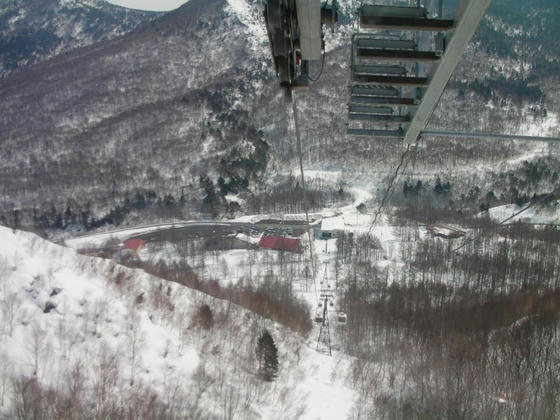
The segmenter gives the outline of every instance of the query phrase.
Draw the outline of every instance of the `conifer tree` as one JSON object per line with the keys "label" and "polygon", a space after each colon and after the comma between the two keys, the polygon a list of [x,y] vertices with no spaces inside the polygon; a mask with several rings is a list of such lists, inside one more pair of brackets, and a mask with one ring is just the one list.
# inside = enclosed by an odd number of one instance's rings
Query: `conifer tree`
{"label": "conifer tree", "polygon": [[256,350],[257,359],[259,364],[259,375],[263,380],[272,381],[276,378],[278,370],[278,350],[270,333],[265,329],[258,340]]}

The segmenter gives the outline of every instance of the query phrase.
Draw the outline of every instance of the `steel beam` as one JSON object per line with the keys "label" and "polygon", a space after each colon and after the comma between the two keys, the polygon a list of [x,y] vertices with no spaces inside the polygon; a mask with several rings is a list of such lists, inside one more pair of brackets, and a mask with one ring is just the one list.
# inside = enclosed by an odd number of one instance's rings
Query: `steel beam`
{"label": "steel beam", "polygon": [[362,95],[383,96],[387,96],[396,97],[399,95],[399,91],[397,89],[389,87],[375,87],[367,85],[354,85],[351,89],[351,95]]}
{"label": "steel beam", "polygon": [[365,65],[359,64],[357,65],[353,65],[352,68],[353,73],[357,75],[368,75],[383,74],[404,75],[407,73],[407,69],[405,67],[396,65]]}
{"label": "steel beam", "polygon": [[435,63],[428,77],[429,81],[429,86],[424,93],[422,101],[414,114],[413,120],[406,131],[405,142],[411,144],[416,142],[420,133],[425,127],[451,75],[462,56],[463,52],[470,41],[479,24],[484,16],[492,0],[460,0],[456,12],[455,19],[457,23],[455,29],[447,43],[447,47],[439,63]]}
{"label": "steel beam", "polygon": [[384,49],[402,49],[415,50],[415,40],[388,39],[376,38],[366,38],[358,37],[355,41],[355,46],[359,48],[369,49],[373,48]]}
{"label": "steel beam", "polygon": [[300,34],[300,45],[302,57],[305,60],[317,60],[321,59],[322,50],[321,39],[321,7],[320,0],[296,0],[296,5]]}
{"label": "steel beam", "polygon": [[427,85],[427,77],[417,77],[377,75],[353,75],[353,82],[361,83],[365,84],[369,83],[374,84],[396,86],[417,86],[421,87]]}
{"label": "steel beam", "polygon": [[348,108],[350,113],[374,114],[386,114],[388,115],[393,114],[393,108],[389,107],[370,106],[364,105],[350,104]]}
{"label": "steel beam", "polygon": [[375,49],[357,48],[357,57],[364,59],[372,59],[379,60],[377,59],[400,61],[429,61],[433,62],[439,60],[441,56],[441,52],[437,51],[422,51],[406,50],[384,49]]}
{"label": "steel beam", "polygon": [[376,122],[401,123],[410,121],[410,115],[389,115],[373,114],[353,113],[349,113],[349,120],[365,121]]}
{"label": "steel beam", "polygon": [[384,137],[393,137],[402,138],[404,134],[402,130],[382,130],[374,129],[352,128],[347,128],[347,135],[367,136]]}
{"label": "steel beam", "polygon": [[427,15],[427,10],[423,7],[411,7],[401,6],[379,5],[362,5],[360,12],[360,14],[366,17],[394,17],[417,18],[425,18]]}
{"label": "steel beam", "polygon": [[405,30],[422,31],[429,31],[436,32],[447,31],[453,29],[454,20],[444,19],[410,18],[398,17],[368,16],[360,15],[360,26],[367,29]]}
{"label": "steel beam", "polygon": [[416,99],[412,98],[395,97],[375,96],[367,96],[351,95],[351,103],[358,104],[380,105],[409,106],[414,106],[418,105],[420,101]]}
{"label": "steel beam", "polygon": [[554,142],[560,142],[560,137],[547,137],[533,136],[515,135],[505,134],[489,133],[477,132],[479,133],[471,132],[454,132],[450,131],[428,130],[422,130],[419,137],[447,137],[460,138],[483,139],[510,140],[535,141]]}

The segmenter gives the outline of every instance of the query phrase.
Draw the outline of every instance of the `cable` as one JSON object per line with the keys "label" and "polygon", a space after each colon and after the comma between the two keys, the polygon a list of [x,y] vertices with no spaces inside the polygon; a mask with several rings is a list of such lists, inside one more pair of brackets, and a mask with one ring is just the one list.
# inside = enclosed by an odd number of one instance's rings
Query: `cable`
{"label": "cable", "polygon": [[307,204],[307,191],[305,181],[303,166],[303,161],[302,157],[300,133],[299,128],[299,124],[297,116],[297,111],[296,96],[295,92],[292,92],[292,105],[294,120],[296,136],[297,152],[298,153],[302,187],[303,194],[304,212],[305,210],[308,237],[310,254],[311,264],[313,279],[314,289],[316,300],[318,302],[317,285],[316,287],[315,270],[314,258],[313,249],[313,244],[311,236],[309,218],[309,214]]}
{"label": "cable", "polygon": [[443,130],[422,130],[420,136],[442,137],[461,138],[479,139],[506,140],[538,141],[551,142],[560,142],[560,137],[527,136],[525,135],[492,133],[476,132],[458,132]]}
{"label": "cable", "polygon": [[321,68],[319,73],[317,77],[316,78],[312,78],[309,74],[310,73],[306,73],[306,76],[309,81],[314,82],[318,81],[322,75],[324,68],[326,52],[324,49],[322,56],[321,63]]}
{"label": "cable", "polygon": [[[368,234],[370,234],[375,225],[380,214],[383,208],[395,181],[399,174],[399,170],[403,165],[406,156],[410,149],[410,144],[408,144],[405,151],[402,154],[398,165],[393,176],[390,180],[388,187],[375,214],[374,218],[368,230]],[[407,163],[408,165],[408,160]]]}
{"label": "cable", "polygon": [[[554,191],[542,197],[538,200],[531,203],[529,205],[501,221],[497,224],[491,227],[497,227],[503,224],[532,207],[554,196]],[[464,247],[469,243],[473,241],[482,235],[480,234],[469,239],[465,239],[463,244],[450,252],[456,252]]]}

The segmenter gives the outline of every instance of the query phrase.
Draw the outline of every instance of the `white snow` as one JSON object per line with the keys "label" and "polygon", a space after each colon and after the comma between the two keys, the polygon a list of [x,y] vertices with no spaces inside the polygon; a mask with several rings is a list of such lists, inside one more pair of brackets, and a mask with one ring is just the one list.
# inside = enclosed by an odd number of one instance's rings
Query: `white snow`
{"label": "white snow", "polygon": [[228,10],[236,16],[246,28],[245,33],[246,33],[249,46],[253,54],[263,58],[268,54],[268,38],[265,25],[262,16],[262,8],[253,6],[246,0],[227,0],[229,6]]}
{"label": "white snow", "polygon": [[[74,251],[47,242],[32,234],[0,227],[0,260],[2,264],[2,308],[0,346],[3,350],[2,357],[10,363],[10,376],[36,377],[42,384],[56,387],[62,372],[79,361],[96,360],[105,352],[113,356],[123,375],[120,379],[129,382],[131,373],[137,381],[163,395],[167,374],[188,380],[198,365],[199,358],[194,348],[183,344],[176,330],[167,328],[149,306],[137,302],[137,297],[143,294],[147,300],[151,278],[143,273],[116,267],[112,262],[78,255]],[[85,365],[90,378],[96,377],[95,365]],[[48,313],[43,313],[47,303],[57,305]],[[40,341],[40,354],[35,353],[34,344]],[[135,359],[130,359],[134,347],[138,354]],[[117,277],[124,283],[120,286],[115,284]]]}
{"label": "white snow", "polygon": [[262,220],[267,219],[268,219],[272,216],[266,215],[244,215],[246,216],[241,216],[231,220],[232,222],[251,223],[257,223]]}
{"label": "white snow", "polygon": [[321,229],[324,231],[344,231],[345,227],[344,219],[341,217],[332,217],[330,218],[326,218],[322,220],[321,225]]}
{"label": "white snow", "polygon": [[[315,330],[306,341],[261,318],[174,283],[168,283],[141,271],[124,268],[111,261],[80,255],[73,250],[50,243],[32,234],[0,227],[0,276],[1,280],[0,361],[9,367],[9,377],[36,377],[43,386],[62,387],[61,380],[79,362],[85,367],[87,380],[93,381],[101,375],[100,364],[106,354],[119,366],[114,393],[119,394],[133,390],[129,380],[133,378],[136,385],[142,384],[165,400],[170,386],[181,386],[189,393],[197,379],[192,375],[202,368],[209,374],[226,381],[226,388],[215,386],[204,393],[200,405],[219,416],[219,407],[226,403],[223,389],[243,390],[245,386],[257,387],[248,407],[235,409],[259,414],[261,418],[271,419],[298,418],[311,420],[347,418],[352,409],[356,395],[346,384],[349,362],[340,352],[328,357],[315,351]],[[271,384],[255,381],[254,373],[236,370],[234,360],[243,359],[248,344],[250,354],[253,350],[247,325],[256,324],[272,329],[279,346],[281,369],[277,380]],[[201,300],[232,314],[235,325],[213,331],[211,335],[201,335],[189,327],[192,312]],[[220,258],[238,262],[240,274],[247,272],[247,254],[241,250],[222,253]],[[161,283],[169,292],[175,309],[170,312],[154,303]],[[43,311],[48,301],[57,305],[48,314]],[[0,413],[9,413],[10,402],[0,407]],[[34,340],[40,344],[37,355],[32,351]],[[217,269],[208,264],[206,270],[218,275]],[[9,303],[14,305],[14,316],[10,318]]]}
{"label": "white snow", "polygon": [[548,111],[546,116],[536,120],[530,117],[524,118],[520,125],[519,130],[519,135],[536,136],[547,136],[558,137],[560,134],[559,126],[560,122],[558,114],[551,111]]}
{"label": "white snow", "polygon": [[348,370],[348,359],[341,357],[332,357],[318,352],[313,358],[308,367],[309,375],[301,382],[297,386],[298,391],[307,396],[309,411],[305,413],[302,419],[309,420],[343,419],[347,418],[354,403],[355,395],[354,391],[341,383],[341,378],[339,375]]}
{"label": "white snow", "polygon": [[188,0],[122,0],[105,0],[109,3],[119,6],[127,8],[139,10],[154,11],[168,11],[173,10],[188,2]]}
{"label": "white snow", "polygon": [[256,237],[255,237],[241,233],[237,233],[235,236],[235,238],[253,245],[258,245],[258,244],[260,241],[260,236]]}

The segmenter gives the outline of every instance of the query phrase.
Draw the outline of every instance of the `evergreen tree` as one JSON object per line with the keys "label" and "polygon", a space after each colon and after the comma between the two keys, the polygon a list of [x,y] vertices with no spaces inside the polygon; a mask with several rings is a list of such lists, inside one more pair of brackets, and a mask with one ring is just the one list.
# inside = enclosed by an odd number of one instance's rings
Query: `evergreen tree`
{"label": "evergreen tree", "polygon": [[256,350],[257,359],[259,364],[259,375],[263,380],[272,381],[276,378],[278,370],[278,351],[273,339],[269,332],[265,329],[258,340]]}
{"label": "evergreen tree", "polygon": [[199,308],[196,320],[197,324],[204,329],[208,330],[213,327],[214,323],[213,313],[211,309],[208,304],[202,304]]}

